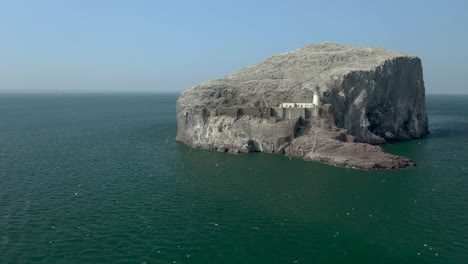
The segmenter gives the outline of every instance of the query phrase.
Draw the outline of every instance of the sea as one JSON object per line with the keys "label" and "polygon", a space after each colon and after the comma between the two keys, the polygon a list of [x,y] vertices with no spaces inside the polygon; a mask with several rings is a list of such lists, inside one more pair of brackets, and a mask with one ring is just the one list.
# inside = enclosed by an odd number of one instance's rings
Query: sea
{"label": "sea", "polygon": [[384,146],[388,152],[413,159],[418,167],[409,169],[366,171],[334,166],[266,153],[234,154],[191,148],[176,141],[176,94],[0,94],[0,263],[269,263],[468,263],[468,95],[426,95],[431,134],[425,138],[392,143]]}

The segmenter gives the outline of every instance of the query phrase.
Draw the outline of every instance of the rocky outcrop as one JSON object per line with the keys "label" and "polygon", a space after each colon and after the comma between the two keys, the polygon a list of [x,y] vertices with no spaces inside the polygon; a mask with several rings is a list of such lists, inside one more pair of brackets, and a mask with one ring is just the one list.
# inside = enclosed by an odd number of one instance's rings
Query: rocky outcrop
{"label": "rocky outcrop", "polygon": [[[424,136],[429,132],[425,107],[425,92],[420,58],[379,48],[345,46],[332,43],[321,43],[307,46],[297,50],[273,56],[257,64],[221,79],[209,81],[191,88],[181,94],[177,103],[178,132],[177,140],[192,146],[231,152],[247,152],[260,151],[285,154],[334,164],[368,169],[405,167],[415,165],[410,160],[385,153],[382,148],[366,144],[384,143],[388,140],[399,140]],[[239,106],[249,110],[256,107],[260,109],[275,107],[284,102],[312,102],[313,87],[318,87],[324,104],[330,105],[321,115],[309,120],[303,117],[287,120],[274,120],[257,115],[240,115],[232,110]],[[306,139],[314,137],[314,149]],[[338,137],[333,133],[340,130]]]}

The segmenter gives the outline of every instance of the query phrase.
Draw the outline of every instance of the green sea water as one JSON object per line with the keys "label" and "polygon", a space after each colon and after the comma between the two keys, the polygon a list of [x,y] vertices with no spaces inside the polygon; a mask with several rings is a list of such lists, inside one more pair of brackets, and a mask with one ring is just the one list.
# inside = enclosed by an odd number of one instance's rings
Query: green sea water
{"label": "green sea water", "polygon": [[67,94],[63,95],[43,94],[0,94],[0,263],[468,263],[468,96],[426,96],[432,135],[426,138],[390,144],[385,147],[389,152],[411,158],[418,164],[417,168],[400,170],[366,171],[337,167],[270,154],[230,154],[190,148],[175,141],[176,129],[175,106],[177,95],[149,94]]}

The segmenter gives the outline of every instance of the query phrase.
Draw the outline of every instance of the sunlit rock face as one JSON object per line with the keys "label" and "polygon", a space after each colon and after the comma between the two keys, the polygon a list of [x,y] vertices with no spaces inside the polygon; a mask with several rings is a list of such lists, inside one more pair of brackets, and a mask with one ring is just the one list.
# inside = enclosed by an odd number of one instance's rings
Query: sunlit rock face
{"label": "sunlit rock face", "polygon": [[[357,142],[372,143],[384,143],[388,140],[399,140],[420,137],[429,133],[425,104],[425,92],[421,62],[418,57],[381,48],[348,46],[331,43],[318,43],[293,51],[273,56],[255,65],[221,79],[209,81],[193,87],[181,94],[177,103],[178,132],[177,139],[191,146],[236,152],[246,152],[259,151],[283,153],[296,153],[288,150],[288,146],[302,147],[294,144],[294,139],[304,135],[317,137],[320,145],[320,139],[331,133],[316,133],[322,131],[341,130],[345,135],[353,137]],[[317,87],[322,99],[322,104],[330,106],[317,118],[328,119],[325,123],[318,120],[288,120],[279,122],[252,116],[233,116],[219,115],[218,109],[229,107],[243,106],[264,108],[275,107],[284,102],[312,102],[313,90]],[[319,160],[317,150],[311,155],[306,151],[299,156],[305,157],[309,156]],[[345,144],[359,144],[353,141]]]}

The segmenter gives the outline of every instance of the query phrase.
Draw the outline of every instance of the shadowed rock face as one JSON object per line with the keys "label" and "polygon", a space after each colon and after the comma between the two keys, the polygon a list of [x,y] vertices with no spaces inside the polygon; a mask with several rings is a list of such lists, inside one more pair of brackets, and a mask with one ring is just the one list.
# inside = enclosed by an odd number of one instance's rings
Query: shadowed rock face
{"label": "shadowed rock face", "polygon": [[[335,163],[333,159],[333,151],[316,148],[312,154],[306,151],[291,151],[292,146],[298,149],[305,146],[299,144],[300,140],[292,141],[302,136],[317,137],[317,146],[334,138],[330,138],[328,131],[342,129],[342,133],[354,137],[358,142],[375,143],[383,143],[389,139],[396,140],[420,137],[428,134],[428,126],[425,108],[425,92],[420,58],[379,48],[345,46],[332,43],[321,43],[307,46],[297,50],[273,56],[257,64],[221,79],[209,81],[191,88],[181,94],[177,103],[178,132],[177,139],[191,146],[237,152],[245,152],[260,151],[282,153],[301,153],[295,156],[342,165],[374,169],[373,165],[359,166],[359,162],[351,162],[353,152],[357,158],[356,153],[377,151],[389,156],[381,159],[392,157],[379,147],[376,149],[338,140],[334,148],[343,150]],[[215,109],[233,106],[247,106],[266,107],[277,106],[283,102],[312,102],[313,95],[312,88],[318,86],[324,104],[331,104],[330,110],[334,120],[319,126],[319,122],[289,121],[273,123],[266,120],[252,117],[233,118],[214,114]],[[374,167],[405,167],[411,163],[406,160],[399,165],[398,161],[386,166],[384,162]],[[355,153],[350,149],[360,149]]]}

